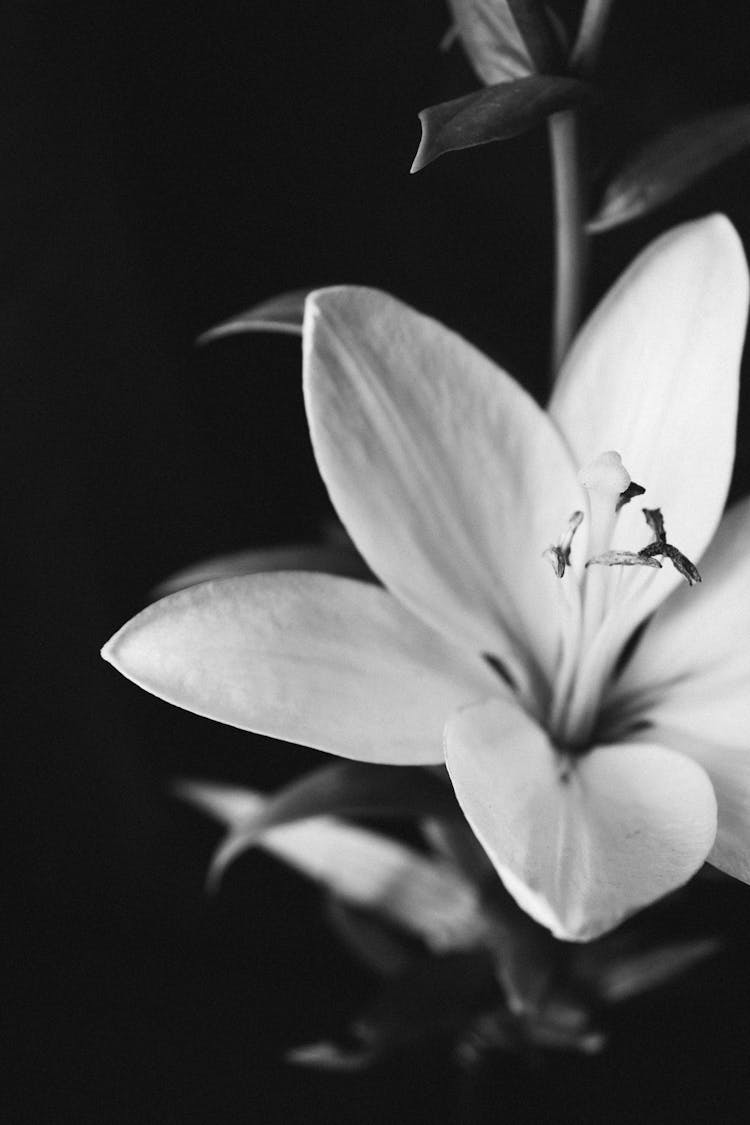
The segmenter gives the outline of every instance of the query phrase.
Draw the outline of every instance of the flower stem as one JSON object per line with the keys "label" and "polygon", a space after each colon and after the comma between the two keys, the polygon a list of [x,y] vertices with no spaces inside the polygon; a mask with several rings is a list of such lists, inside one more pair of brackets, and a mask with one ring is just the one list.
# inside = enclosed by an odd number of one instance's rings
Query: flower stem
{"label": "flower stem", "polygon": [[553,383],[578,327],[581,316],[588,259],[588,237],[585,230],[585,205],[580,165],[578,123],[575,111],[567,110],[552,115],[548,122],[552,163],[555,225],[555,283],[550,374]]}

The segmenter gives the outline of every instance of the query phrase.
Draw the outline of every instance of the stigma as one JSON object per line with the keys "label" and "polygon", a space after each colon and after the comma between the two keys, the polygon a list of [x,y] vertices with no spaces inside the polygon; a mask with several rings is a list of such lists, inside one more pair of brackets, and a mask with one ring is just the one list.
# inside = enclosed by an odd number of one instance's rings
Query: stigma
{"label": "stigma", "polygon": [[622,499],[632,488],[632,480],[617,451],[608,451],[601,454],[579,472],[578,479],[586,493],[589,524],[588,533],[589,550],[592,556],[597,556],[608,550],[611,544]]}
{"label": "stigma", "polygon": [[624,465],[620,454],[615,451],[608,451],[601,454],[588,465],[580,470],[578,477],[579,482],[590,494],[594,493],[605,501],[611,501],[612,510],[616,510],[618,498],[631,486],[631,478]]}

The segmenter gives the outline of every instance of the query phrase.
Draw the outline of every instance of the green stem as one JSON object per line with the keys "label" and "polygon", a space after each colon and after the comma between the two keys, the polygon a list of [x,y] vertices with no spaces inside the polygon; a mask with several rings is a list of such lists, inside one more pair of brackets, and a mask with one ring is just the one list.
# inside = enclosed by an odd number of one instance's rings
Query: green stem
{"label": "green stem", "polygon": [[588,260],[588,237],[585,230],[585,203],[580,164],[578,132],[578,123],[575,111],[567,110],[553,115],[548,119],[552,165],[555,226],[555,283],[550,374],[553,383],[577,330],[581,317]]}

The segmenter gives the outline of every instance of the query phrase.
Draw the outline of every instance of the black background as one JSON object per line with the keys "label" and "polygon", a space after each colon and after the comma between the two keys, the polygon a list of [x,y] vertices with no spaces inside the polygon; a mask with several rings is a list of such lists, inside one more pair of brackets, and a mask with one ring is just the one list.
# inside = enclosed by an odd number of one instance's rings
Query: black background
{"label": "black background", "polygon": [[[3,1011],[9,1060],[9,1121],[188,1121],[465,1121],[446,1060],[426,1050],[366,1076],[334,1078],[290,1070],[279,1061],[284,1047],[333,1033],[370,987],[329,935],[310,888],[257,854],[237,862],[218,901],[206,904],[201,882],[216,830],[166,795],[175,775],[225,778],[268,789],[318,761],[314,753],[241,734],[179,712],[138,691],[98,659],[98,648],[148,597],[154,582],[201,557],[245,546],[313,537],[329,511],[305,435],[296,340],[255,336],[194,348],[196,335],[228,315],[284,289],[345,281],[381,286],[456,327],[543,394],[551,263],[549,179],[544,132],[442,159],[416,177],[407,174],[419,137],[417,110],[476,86],[458,50],[436,50],[449,21],[440,0],[364,0],[97,4],[7,3],[0,8],[0,80],[3,84],[0,238],[4,484],[7,724],[5,743],[9,968]],[[549,1056],[541,1065],[501,1056],[476,1099],[477,1119],[515,1121],[746,1120],[750,1012],[745,933],[748,891],[736,886],[718,904],[733,926],[734,951],[693,978],[693,986],[639,1002],[615,1016],[612,1049],[596,1060]],[[619,131],[601,129],[610,159],[626,141],[683,113],[750,99],[750,20],[744,3],[630,2],[618,8],[604,62]],[[750,157],[741,157],[667,210],[596,241],[592,300],[654,234],[681,219],[721,208],[750,237]],[[742,417],[734,492],[750,487],[747,419]]]}

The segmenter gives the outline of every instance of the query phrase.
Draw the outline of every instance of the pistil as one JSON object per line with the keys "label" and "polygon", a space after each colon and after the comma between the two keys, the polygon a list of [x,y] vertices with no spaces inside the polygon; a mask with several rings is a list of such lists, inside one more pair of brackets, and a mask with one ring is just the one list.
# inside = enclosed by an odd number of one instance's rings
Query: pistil
{"label": "pistil", "polygon": [[[590,556],[596,557],[609,550],[614,532],[620,499],[630,488],[632,482],[619,454],[613,450],[603,453],[581,471],[578,478],[586,492],[589,522],[588,548]],[[607,578],[605,573],[596,569],[587,569],[584,577],[583,618],[581,638],[581,650],[585,651],[598,629],[606,611]]]}
{"label": "pistil", "polygon": [[[607,626],[616,607],[623,609],[643,584],[624,581],[623,568],[660,569],[667,558],[690,585],[701,581],[701,576],[693,563],[669,541],[660,508],[643,508],[644,517],[653,537],[652,542],[638,550],[613,549],[612,545],[619,509],[632,499],[643,494],[646,489],[632,481],[618,453],[608,450],[579,472],[579,480],[585,491],[589,554],[579,586],[574,584],[580,607],[580,614],[571,614],[573,588],[561,581],[568,611],[568,623],[549,718],[549,729],[569,758],[587,747],[597,716],[600,698],[613,667],[617,654],[612,629]],[[571,516],[568,528],[556,545],[545,552],[559,579],[563,579],[569,565],[572,538],[583,518],[579,511]],[[613,567],[617,569],[616,579],[610,574]]]}
{"label": "pistil", "polygon": [[[591,650],[601,647],[595,642],[607,613],[612,581],[605,568],[589,567],[587,563],[581,582],[582,607],[574,660],[564,660],[558,678],[550,719],[551,728],[567,747],[573,748],[585,742],[593,725],[602,684],[609,672],[606,662],[588,660]],[[588,548],[591,560],[602,561],[609,554],[619,509],[636,495],[641,495],[644,489],[632,481],[618,452],[608,450],[580,471],[578,478],[586,493],[588,525]],[[658,560],[643,560],[642,566],[658,566]]]}

